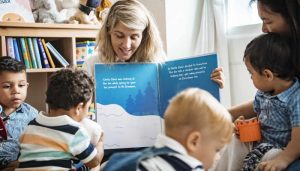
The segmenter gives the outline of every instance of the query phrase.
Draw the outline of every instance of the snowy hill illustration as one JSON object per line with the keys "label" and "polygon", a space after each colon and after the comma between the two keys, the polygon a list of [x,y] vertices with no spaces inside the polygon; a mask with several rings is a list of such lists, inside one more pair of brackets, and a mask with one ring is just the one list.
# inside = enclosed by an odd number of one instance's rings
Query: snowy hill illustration
{"label": "snowy hill illustration", "polygon": [[97,103],[97,121],[102,127],[105,135],[104,142],[104,148],[107,149],[123,148],[142,147],[152,146],[154,143],[158,134],[162,133],[162,127],[163,119],[157,115],[151,115],[137,116],[127,113],[121,106],[114,104],[104,105]]}

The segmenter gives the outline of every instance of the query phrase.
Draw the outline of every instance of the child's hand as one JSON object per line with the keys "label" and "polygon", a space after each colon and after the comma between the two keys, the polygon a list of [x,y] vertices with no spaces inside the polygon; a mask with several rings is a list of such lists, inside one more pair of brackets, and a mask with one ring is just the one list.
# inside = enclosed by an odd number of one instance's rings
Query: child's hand
{"label": "child's hand", "polygon": [[259,165],[259,169],[262,171],[281,171],[287,168],[287,167],[289,163],[288,164],[285,160],[273,159],[275,160],[264,161],[266,162],[261,162]]}
{"label": "child's hand", "polygon": [[216,82],[219,86],[220,88],[224,88],[225,82],[225,77],[223,72],[223,68],[221,67],[217,67],[219,68],[214,69],[211,75],[211,79]]}
{"label": "child's hand", "polygon": [[239,131],[237,127],[236,128],[237,123],[245,120],[245,117],[243,116],[239,116],[234,122],[235,127],[234,128],[234,133],[235,133],[238,138],[239,136]]}

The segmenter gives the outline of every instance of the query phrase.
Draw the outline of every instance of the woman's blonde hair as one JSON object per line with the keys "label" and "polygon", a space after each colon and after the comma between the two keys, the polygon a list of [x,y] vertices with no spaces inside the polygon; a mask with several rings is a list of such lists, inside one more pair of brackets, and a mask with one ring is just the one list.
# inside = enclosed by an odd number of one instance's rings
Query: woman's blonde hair
{"label": "woman's blonde hair", "polygon": [[189,88],[181,92],[171,99],[170,103],[166,111],[164,116],[165,122],[165,126],[166,134],[173,133],[178,133],[176,137],[184,138],[189,135],[178,135],[179,134],[187,134],[192,131],[207,131],[209,134],[220,138],[220,140],[226,143],[230,141],[233,130],[232,118],[228,111],[210,94],[204,90],[197,88]]}
{"label": "woman's blonde hair", "polygon": [[114,51],[112,45],[110,31],[115,27],[118,22],[122,22],[126,26],[131,29],[136,29],[143,30],[142,39],[141,43],[136,51],[132,56],[128,62],[163,62],[166,57],[161,40],[158,29],[155,22],[153,18],[147,9],[141,3],[136,0],[119,0],[113,4],[109,12],[99,33],[97,44],[101,58],[101,62],[106,63],[112,63],[117,61],[115,52]]}

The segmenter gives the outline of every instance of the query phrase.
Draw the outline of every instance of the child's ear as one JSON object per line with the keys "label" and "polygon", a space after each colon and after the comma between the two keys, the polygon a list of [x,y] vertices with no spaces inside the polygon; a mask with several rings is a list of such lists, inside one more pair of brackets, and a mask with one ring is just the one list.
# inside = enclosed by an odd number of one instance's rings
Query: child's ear
{"label": "child's ear", "polygon": [[76,106],[76,115],[78,115],[82,112],[81,111],[84,106],[83,102],[81,102],[77,105]]}
{"label": "child's ear", "polygon": [[263,71],[263,75],[270,81],[272,81],[274,79],[274,75],[272,71],[268,69],[266,69]]}
{"label": "child's ear", "polygon": [[201,140],[202,137],[200,132],[198,131],[194,131],[190,133],[187,138],[187,143],[186,148],[187,146],[188,151],[195,151],[198,147],[199,149],[199,147]]}

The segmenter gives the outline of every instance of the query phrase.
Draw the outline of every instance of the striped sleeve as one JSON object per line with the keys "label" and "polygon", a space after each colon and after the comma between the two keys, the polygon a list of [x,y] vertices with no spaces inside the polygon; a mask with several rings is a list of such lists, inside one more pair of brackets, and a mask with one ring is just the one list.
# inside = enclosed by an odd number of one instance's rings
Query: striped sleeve
{"label": "striped sleeve", "polygon": [[94,147],[90,142],[90,137],[89,137],[87,132],[82,128],[80,128],[75,134],[71,142],[69,147],[71,153],[84,163],[88,163],[90,161],[96,156],[97,152],[97,151]]}

